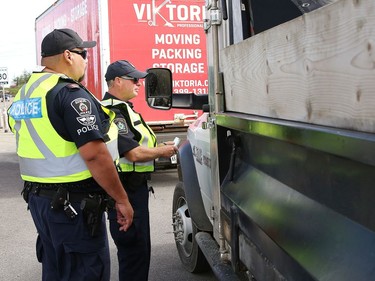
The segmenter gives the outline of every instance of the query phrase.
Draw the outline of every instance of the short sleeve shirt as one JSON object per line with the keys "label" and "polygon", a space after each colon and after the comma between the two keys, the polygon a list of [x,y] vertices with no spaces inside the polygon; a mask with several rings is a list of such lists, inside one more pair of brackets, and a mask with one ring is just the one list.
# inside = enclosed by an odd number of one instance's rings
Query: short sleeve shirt
{"label": "short sleeve shirt", "polygon": [[78,148],[91,141],[100,139],[104,141],[104,134],[106,131],[106,127],[109,122],[109,117],[102,111],[100,103],[88,92],[77,84],[72,83],[62,88],[54,97],[48,93],[46,97],[48,114],[52,125],[60,136],[65,140],[74,142]]}

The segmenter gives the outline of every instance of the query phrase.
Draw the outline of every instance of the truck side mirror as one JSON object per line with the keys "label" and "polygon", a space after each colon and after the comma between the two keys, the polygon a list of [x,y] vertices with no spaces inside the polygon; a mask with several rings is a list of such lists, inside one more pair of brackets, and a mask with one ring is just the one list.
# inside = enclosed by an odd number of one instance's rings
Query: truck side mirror
{"label": "truck side mirror", "polygon": [[172,73],[169,69],[165,68],[151,68],[146,70],[148,74],[145,79],[145,84],[146,100],[148,105],[152,108],[167,110],[172,107],[172,94],[173,90],[172,81]]}
{"label": "truck side mirror", "polygon": [[151,68],[146,70],[148,74],[145,79],[145,87],[146,99],[148,106],[152,108],[159,109],[167,110],[171,108],[190,109],[195,109],[202,110],[203,105],[208,104],[208,94],[202,94],[198,95],[194,93],[187,93],[173,94],[172,76],[172,72],[167,68]]}

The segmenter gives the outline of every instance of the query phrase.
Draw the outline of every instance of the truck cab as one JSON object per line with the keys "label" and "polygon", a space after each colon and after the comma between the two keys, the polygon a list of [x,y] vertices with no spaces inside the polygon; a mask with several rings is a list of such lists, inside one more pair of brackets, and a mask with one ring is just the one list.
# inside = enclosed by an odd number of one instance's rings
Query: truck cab
{"label": "truck cab", "polygon": [[[372,0],[356,1],[343,0],[321,1],[224,1],[206,1],[206,22],[209,93],[207,97],[193,94],[175,95],[168,87],[153,96],[168,99],[167,107],[203,108],[203,115],[189,127],[187,140],[179,148],[178,166],[179,178],[173,199],[173,227],[177,249],[182,263],[190,272],[198,272],[210,267],[219,280],[312,280],[316,281],[375,280],[375,267],[373,260],[375,249],[375,223],[372,218],[375,172],[375,98],[375,74],[373,50],[375,39],[375,4]],[[171,85],[172,76],[164,69],[149,69],[154,73],[159,86],[165,84]],[[146,96],[151,97],[146,86]]]}

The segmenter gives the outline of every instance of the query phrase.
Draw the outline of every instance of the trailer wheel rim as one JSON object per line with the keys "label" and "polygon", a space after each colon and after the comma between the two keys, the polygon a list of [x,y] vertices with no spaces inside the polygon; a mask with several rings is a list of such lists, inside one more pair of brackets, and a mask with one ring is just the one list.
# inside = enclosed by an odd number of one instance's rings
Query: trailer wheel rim
{"label": "trailer wheel rim", "polygon": [[178,206],[180,206],[176,211],[173,217],[173,224],[175,240],[181,247],[184,252],[186,256],[190,256],[192,251],[193,245],[193,231],[192,222],[188,208],[184,198],[180,198],[178,202]]}

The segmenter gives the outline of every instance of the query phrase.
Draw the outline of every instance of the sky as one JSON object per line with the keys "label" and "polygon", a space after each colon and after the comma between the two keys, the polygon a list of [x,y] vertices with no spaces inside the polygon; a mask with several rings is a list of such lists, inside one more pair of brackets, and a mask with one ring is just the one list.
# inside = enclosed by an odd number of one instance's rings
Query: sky
{"label": "sky", "polygon": [[35,69],[37,64],[36,57],[35,34],[34,29],[36,18],[55,2],[55,0],[9,0],[1,6],[0,20],[2,24],[2,30],[0,34],[0,67],[7,67],[8,71],[9,83],[11,83],[14,77],[21,75],[25,70],[29,72]]}

